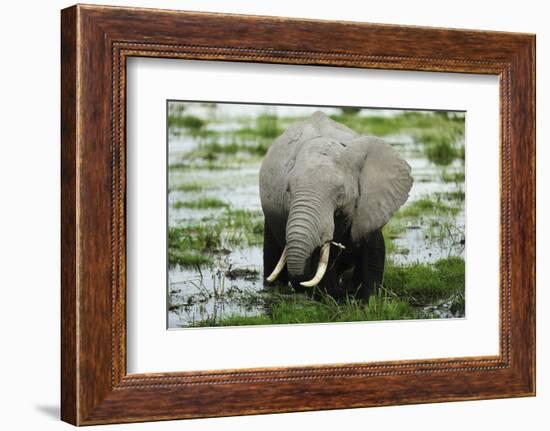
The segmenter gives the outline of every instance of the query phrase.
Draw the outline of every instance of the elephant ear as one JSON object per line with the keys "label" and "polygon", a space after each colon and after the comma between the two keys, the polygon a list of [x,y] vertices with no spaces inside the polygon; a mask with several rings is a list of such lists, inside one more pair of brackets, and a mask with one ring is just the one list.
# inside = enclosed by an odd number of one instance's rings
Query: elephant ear
{"label": "elephant ear", "polygon": [[379,139],[363,136],[354,140],[351,145],[363,148],[365,156],[359,179],[359,196],[356,206],[355,214],[351,229],[352,240],[358,242],[366,238],[369,233],[384,226],[390,218],[407,200],[413,181],[409,164],[404,160],[392,146]]}

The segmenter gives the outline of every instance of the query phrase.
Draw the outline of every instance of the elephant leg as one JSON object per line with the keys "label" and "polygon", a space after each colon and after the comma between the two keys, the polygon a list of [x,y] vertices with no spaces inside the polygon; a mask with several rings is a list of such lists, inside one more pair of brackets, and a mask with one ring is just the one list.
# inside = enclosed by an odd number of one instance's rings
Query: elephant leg
{"label": "elephant leg", "polygon": [[[278,244],[265,221],[264,222],[264,232],[263,255],[264,281],[265,283],[266,278],[270,275],[275,268],[283,251],[283,249]],[[276,284],[288,285],[288,275],[286,266],[276,279]]]}
{"label": "elephant leg", "polygon": [[361,286],[359,290],[360,297],[366,302],[368,301],[370,296],[381,284],[383,280],[385,257],[385,245],[383,236],[381,230],[379,229],[370,234],[368,239],[361,248],[359,255],[359,265],[356,269],[356,280],[361,282]]}
{"label": "elephant leg", "polygon": [[328,292],[336,299],[345,298],[348,293],[350,293],[348,288],[350,283],[351,270],[348,275],[348,280],[344,279],[344,274],[349,270],[350,266],[345,257],[334,253],[334,259],[331,264],[330,269],[325,276],[323,280],[326,284]]}
{"label": "elephant leg", "polygon": [[329,262],[329,268],[321,281],[317,286],[317,287],[311,291],[317,293],[316,299],[322,299],[324,295],[328,294],[334,298],[338,298],[342,296],[339,290],[339,282],[338,284],[339,277],[337,269],[333,260],[329,261]]}

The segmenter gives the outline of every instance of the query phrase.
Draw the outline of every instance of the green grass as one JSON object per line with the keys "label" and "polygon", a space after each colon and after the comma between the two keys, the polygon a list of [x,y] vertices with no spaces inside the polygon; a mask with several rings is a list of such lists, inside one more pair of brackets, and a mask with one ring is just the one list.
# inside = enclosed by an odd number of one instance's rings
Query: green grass
{"label": "green grass", "polygon": [[393,117],[392,118],[388,117],[377,116],[363,117],[356,115],[356,113],[343,112],[343,113],[329,116],[334,120],[345,125],[360,134],[368,134],[378,136],[385,136],[399,133],[404,126],[399,116]]}
{"label": "green grass", "polygon": [[363,108],[355,107],[342,107],[341,110],[343,114],[352,115],[358,114],[362,109]]}
{"label": "green grass", "polygon": [[191,132],[199,132],[207,124],[204,120],[198,117],[191,115],[176,115],[172,114],[168,116],[168,125],[171,129],[173,127],[180,128],[184,128]]}
{"label": "green grass", "polygon": [[463,136],[463,131],[458,131],[452,128],[447,128],[443,129],[437,128],[430,128],[417,131],[413,134],[416,141],[423,144],[425,155],[432,163],[442,166],[448,166],[456,159],[464,159],[464,146],[457,143]]}
{"label": "green grass", "polygon": [[[197,147],[184,155],[189,159],[200,159],[211,162],[217,161],[220,157],[241,154],[247,154],[251,156],[260,157],[265,155],[272,141],[284,131],[278,117],[273,115],[260,115],[254,119],[254,125],[249,125],[233,131],[216,132],[206,129],[207,121],[191,115],[169,115],[169,127],[187,130],[192,136],[203,137]],[[224,141],[219,140],[223,135]]]}
{"label": "green grass", "polygon": [[[391,255],[407,251],[397,249],[394,240],[402,236],[411,223],[419,224],[413,219],[423,216],[431,217],[426,221],[444,219],[452,223],[464,198],[464,192],[458,186],[456,191],[438,194],[412,202],[400,209],[383,229],[388,258],[383,289],[365,304],[351,297],[337,301],[327,295],[308,298],[301,295],[285,293],[269,299],[265,305],[266,314],[259,316],[219,316],[196,323],[201,326],[336,322],[425,318],[423,307],[456,298],[455,306],[464,312],[464,260],[459,258],[444,259],[434,264],[419,263],[401,266],[391,262]],[[169,263],[190,267],[219,265],[219,257],[237,248],[261,245],[263,238],[263,218],[260,212],[233,209],[220,199],[209,199],[198,193],[193,200],[179,201],[173,205],[177,208],[217,208],[216,216],[169,228]],[[255,118],[247,117],[238,123],[238,130],[214,131],[208,129],[209,120],[187,115],[182,112],[170,112],[169,126],[175,128],[175,132],[188,134],[195,138],[196,148],[189,152],[177,163],[170,165],[170,169],[231,169],[250,161],[257,162],[265,155],[271,143],[290,124],[299,119],[266,115]],[[363,117],[354,110],[345,110],[332,118],[347,125],[357,132],[379,136],[408,135],[414,139],[415,156],[427,158],[435,164],[445,167],[456,160],[464,160],[464,146],[460,144],[464,136],[464,117],[438,113],[408,112],[391,117]],[[458,184],[464,183],[464,170],[456,172],[454,166],[440,170],[441,181]],[[174,186],[173,190],[185,192],[202,192],[211,186],[195,182],[189,182]],[[254,300],[263,303],[264,299],[254,291],[253,297],[243,299],[245,305]],[[441,235],[442,229],[433,227],[433,234]],[[230,301],[238,301],[238,294]]]}
{"label": "green grass", "polygon": [[[383,228],[383,235],[385,244],[386,254],[389,258],[393,254],[398,254],[402,255],[411,253],[409,249],[397,246],[395,240],[402,237],[409,226],[420,228],[426,222],[425,218],[430,222],[430,226],[425,230],[426,234],[424,239],[427,241],[434,241],[450,235],[448,228],[453,228],[454,224],[454,218],[450,217],[458,214],[463,207],[463,203],[465,196],[463,191],[442,193],[435,194],[435,199],[424,198],[414,201],[397,211],[387,224]],[[450,205],[446,200],[452,200],[455,205]],[[448,220],[444,223],[440,223],[439,220]]]}
{"label": "green grass", "polygon": [[184,192],[199,192],[203,191],[206,187],[202,184],[197,182],[191,182],[187,183],[183,183],[179,184],[172,188],[171,189],[171,190]]}
{"label": "green grass", "polygon": [[246,247],[260,245],[263,240],[263,217],[261,212],[226,207],[217,217],[184,226],[170,227],[168,233],[168,255],[170,264],[179,264],[185,266],[193,266],[200,262],[201,255],[204,263],[211,263],[215,255],[230,247]]}
{"label": "green grass", "polygon": [[188,159],[201,159],[209,161],[215,161],[219,159],[223,156],[234,156],[238,154],[247,154],[253,156],[261,156],[265,155],[269,146],[270,142],[262,139],[250,139],[234,138],[231,142],[223,144],[216,138],[211,137],[206,141],[201,143],[194,149],[185,154],[184,157]]}
{"label": "green grass", "polygon": [[269,316],[263,315],[250,316],[234,315],[231,315],[224,317],[220,320],[214,319],[208,319],[195,323],[197,327],[224,326],[235,326],[258,325],[265,325],[272,324],[272,320]]}
{"label": "green grass", "polygon": [[365,310],[365,319],[360,319],[363,320],[373,321],[386,320],[398,320],[419,318],[418,311],[415,309],[406,301],[391,298],[378,294],[380,295],[369,297],[369,302]]}
{"label": "green grass", "polygon": [[361,134],[368,134],[382,137],[390,135],[407,134],[413,136],[416,142],[422,145],[424,154],[432,163],[443,166],[449,165],[456,159],[464,160],[464,146],[457,143],[464,137],[464,115],[449,115],[443,112],[430,113],[416,112],[404,112],[393,117],[376,116],[362,117],[353,112],[344,111],[340,114],[331,116],[334,120],[344,124]]}
{"label": "green grass", "polygon": [[366,304],[350,295],[338,301],[325,292],[318,292],[312,299],[301,295],[280,294],[275,290],[265,307],[269,310],[265,315],[253,316],[232,315],[211,317],[195,323],[198,326],[225,326],[316,323],[415,319],[434,317],[423,308],[445,301],[453,301],[452,308],[454,312],[464,315],[464,259],[456,257],[450,257],[431,264],[413,264],[402,266],[387,262],[383,286],[375,295],[371,296]]}
{"label": "green grass", "polygon": [[462,163],[463,166],[465,163],[465,145],[463,144],[459,146],[457,152],[457,157]]}
{"label": "green grass", "polygon": [[349,296],[341,303],[337,302],[329,294],[321,294],[318,300],[309,299],[301,296],[279,296],[271,305],[268,314],[256,316],[245,316],[234,314],[228,316],[210,318],[194,323],[198,326],[231,326],[277,324],[293,324],[364,321],[411,319],[416,318],[420,315],[415,309],[405,302],[386,297],[381,294],[372,296],[367,304]]}
{"label": "green grass", "polygon": [[278,117],[274,115],[263,114],[256,117],[254,125],[250,124],[236,131],[234,135],[245,137],[256,137],[268,139],[273,139],[282,134],[284,130]]}
{"label": "green grass", "polygon": [[169,264],[178,264],[189,267],[194,267],[204,265],[212,265],[214,262],[213,256],[208,254],[194,251],[189,251],[181,250],[174,248],[170,248],[168,253],[169,257]]}
{"label": "green grass", "polygon": [[391,261],[387,263],[384,276],[384,287],[400,298],[408,298],[408,302],[413,305],[429,305],[435,302],[449,297],[453,295],[464,293],[464,282],[465,266],[464,259],[457,257],[451,257],[442,259],[433,264],[394,265]]}
{"label": "green grass", "polygon": [[257,133],[261,136],[265,138],[274,138],[281,134],[283,131],[279,126],[278,117],[275,115],[261,115],[256,118],[256,127]]}
{"label": "green grass", "polygon": [[457,191],[438,193],[437,192],[437,197],[440,198],[462,202],[465,200],[465,192],[462,190],[457,190]]}
{"label": "green grass", "polygon": [[437,113],[431,113],[410,111],[401,113],[392,117],[382,116],[360,116],[355,113],[343,112],[343,113],[329,116],[334,120],[344,124],[359,133],[364,133],[379,136],[383,136],[392,135],[421,130],[438,129],[448,130],[452,133],[459,135],[464,133],[464,115],[453,116],[441,115]]}
{"label": "green grass", "polygon": [[464,171],[452,172],[443,171],[441,175],[441,177],[442,181],[448,183],[452,182],[457,183],[463,183],[465,180],[465,173]]}
{"label": "green grass", "polygon": [[196,170],[207,170],[212,171],[229,170],[240,169],[242,164],[252,161],[248,158],[239,158],[235,157],[230,160],[219,161],[205,160],[199,160],[198,162],[194,160],[184,160],[170,164],[169,167],[169,171],[179,171],[183,170],[187,171]]}
{"label": "green grass", "polygon": [[226,229],[231,229],[235,231],[241,231],[248,238],[247,242],[251,242],[253,243],[248,245],[258,245],[258,240],[263,241],[263,215],[261,211],[254,211],[243,209],[238,209],[228,208],[217,221],[218,222],[225,226]]}
{"label": "green grass", "polygon": [[428,198],[421,198],[405,206],[395,213],[393,217],[396,219],[405,218],[417,218],[423,216],[429,216],[447,214],[457,214],[461,208],[449,206],[440,199],[433,200]]}
{"label": "green grass", "polygon": [[[353,111],[345,110],[340,114],[330,116],[335,120],[344,124],[361,134],[368,134],[378,136],[405,134],[412,136],[422,147],[420,151],[433,163],[442,166],[447,166],[457,159],[464,161],[464,146],[460,142],[464,136],[464,117],[460,115],[448,115],[444,113],[404,112],[393,117],[378,116],[364,117]],[[169,115],[169,126],[186,130],[193,136],[202,137],[198,146],[185,155],[188,160],[199,159],[213,165],[211,166],[200,166],[213,169],[217,167],[214,162],[224,160],[231,156],[244,155],[256,159],[265,155],[273,140],[283,132],[285,127],[292,122],[287,119],[265,114],[246,121],[240,129],[230,131],[218,132],[207,130],[207,121],[191,115]],[[219,139],[223,136],[224,140]]]}
{"label": "green grass", "polygon": [[451,199],[460,201],[464,201],[465,199],[465,192],[462,190],[457,190],[459,191],[449,192],[448,191],[447,196]]}
{"label": "green grass", "polygon": [[463,228],[459,227],[453,220],[445,220],[433,219],[429,221],[428,228],[424,231],[425,239],[433,242],[436,244],[442,244],[442,246],[450,241],[456,244],[461,241],[465,241],[465,234]]}
{"label": "green grass", "polygon": [[[227,326],[339,322],[393,320],[433,318],[438,316],[425,308],[452,301],[451,311],[464,316],[464,273],[465,267],[463,258],[451,257],[429,264],[412,264],[403,266],[387,262],[383,285],[376,294],[371,296],[366,304],[352,295],[347,295],[338,301],[325,292],[315,289],[309,292],[311,297],[289,293],[288,289],[276,288],[270,291],[268,296],[248,292],[240,303],[244,306],[252,299],[256,305],[261,304],[267,310],[265,314],[254,316],[245,316],[237,314],[208,316],[201,320],[194,322],[193,326]],[[232,294],[238,295],[239,291]]]}
{"label": "green grass", "polygon": [[458,153],[456,148],[449,142],[442,141],[436,143],[427,145],[425,149],[426,157],[432,162],[438,165],[446,166],[452,163],[454,159],[458,157]]}
{"label": "green grass", "polygon": [[406,231],[406,225],[398,218],[396,217],[391,219],[383,228],[383,238],[384,238],[386,254],[390,255],[396,252],[396,247],[393,239],[399,238]]}
{"label": "green grass", "polygon": [[440,166],[448,166],[456,159],[460,159],[464,163],[464,145],[459,145],[456,143],[457,137],[450,132],[438,130],[428,130],[421,132],[417,138],[424,146],[424,150],[427,160]]}
{"label": "green grass", "polygon": [[391,219],[383,228],[383,232],[385,237],[390,237],[388,238],[394,239],[402,235],[406,230],[406,226],[400,219],[396,217]]}
{"label": "green grass", "polygon": [[214,198],[203,197],[195,200],[185,201],[176,201],[172,206],[177,209],[183,208],[198,209],[207,209],[224,208],[230,205],[220,199]]}

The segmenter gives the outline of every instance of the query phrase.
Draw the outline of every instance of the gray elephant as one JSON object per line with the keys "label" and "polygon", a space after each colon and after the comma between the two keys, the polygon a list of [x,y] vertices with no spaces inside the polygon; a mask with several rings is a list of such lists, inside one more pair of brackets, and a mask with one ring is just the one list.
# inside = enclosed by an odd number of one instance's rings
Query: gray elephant
{"label": "gray elephant", "polygon": [[[348,292],[350,288],[366,301],[378,284],[382,283],[384,269],[385,247],[381,229],[395,212],[406,202],[412,183],[409,165],[391,146],[378,138],[359,135],[347,127],[334,121],[318,110],[306,120],[290,127],[270,146],[260,170],[260,197],[265,218],[264,241],[264,276],[267,282],[291,283],[298,291],[318,285],[333,293],[345,284]],[[351,280],[344,284],[343,278]]]}

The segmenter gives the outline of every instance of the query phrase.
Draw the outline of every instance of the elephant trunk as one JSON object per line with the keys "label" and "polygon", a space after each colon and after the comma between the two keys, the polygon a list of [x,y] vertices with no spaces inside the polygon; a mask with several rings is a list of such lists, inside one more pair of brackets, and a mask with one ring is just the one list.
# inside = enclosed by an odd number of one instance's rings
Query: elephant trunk
{"label": "elephant trunk", "polygon": [[333,216],[327,208],[323,209],[323,205],[326,205],[326,201],[321,195],[316,193],[310,189],[307,190],[296,191],[293,197],[290,208],[286,231],[287,261],[287,268],[291,279],[302,281],[310,278],[313,272],[317,266],[317,262],[311,262],[312,255],[323,243],[324,241],[332,239],[333,232],[322,232],[327,225],[325,218],[330,217],[329,226],[333,226]]}

